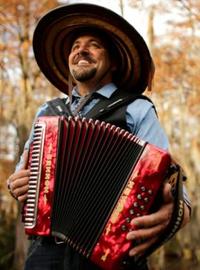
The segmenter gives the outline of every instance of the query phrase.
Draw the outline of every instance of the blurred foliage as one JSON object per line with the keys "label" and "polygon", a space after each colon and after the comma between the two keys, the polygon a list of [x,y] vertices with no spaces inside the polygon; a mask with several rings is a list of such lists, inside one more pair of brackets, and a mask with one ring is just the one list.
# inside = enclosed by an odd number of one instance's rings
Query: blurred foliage
{"label": "blurred foliage", "polygon": [[6,216],[1,210],[0,223],[0,269],[11,269],[13,264],[14,255],[15,243],[15,224],[16,220],[17,219]]}

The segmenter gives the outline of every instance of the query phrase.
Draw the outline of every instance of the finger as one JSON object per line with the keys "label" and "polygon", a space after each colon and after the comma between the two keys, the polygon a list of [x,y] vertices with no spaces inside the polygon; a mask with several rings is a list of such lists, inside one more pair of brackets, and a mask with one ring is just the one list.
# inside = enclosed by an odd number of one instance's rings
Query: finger
{"label": "finger", "polygon": [[28,185],[29,181],[29,175],[28,177],[26,173],[24,177],[20,177],[14,180],[10,183],[10,189],[13,193],[17,188],[19,188],[23,186]]}
{"label": "finger", "polygon": [[27,192],[26,194],[21,195],[16,199],[20,202],[25,202],[27,198]]}
{"label": "finger", "polygon": [[168,203],[173,201],[172,188],[170,184],[169,183],[165,183],[163,189],[163,197],[164,203]]}
{"label": "finger", "polygon": [[132,228],[133,230],[137,230],[141,228],[146,228],[155,226],[161,223],[165,220],[165,216],[163,215],[160,216],[159,214],[155,213],[153,214],[147,215],[142,217],[133,219],[131,222]]}
{"label": "finger", "polygon": [[29,184],[28,186],[29,178],[27,177],[19,179],[18,179],[11,183],[10,186],[10,190],[9,190],[11,195],[16,199],[18,200],[18,197],[28,192],[28,188]]}
{"label": "finger", "polygon": [[13,185],[13,183],[17,180],[21,179],[22,178],[29,177],[30,175],[30,170],[26,169],[25,169],[18,171],[11,175],[7,181],[7,183],[9,186]]}
{"label": "finger", "polygon": [[164,222],[170,219],[173,211],[173,203],[169,203],[164,205],[156,212],[148,215],[147,215],[140,217],[134,218],[131,222],[132,228],[136,230],[137,229],[143,228],[147,228],[155,226]]}
{"label": "finger", "polygon": [[150,246],[156,242],[158,238],[156,237],[154,238],[147,240],[149,241],[144,242],[141,244],[140,244],[129,251],[129,256],[133,256],[143,254]]}
{"label": "finger", "polygon": [[149,239],[155,237],[156,237],[163,232],[166,228],[168,224],[168,222],[167,222],[160,224],[156,226],[146,229],[141,229],[130,232],[127,235],[127,240],[134,240]]}
{"label": "finger", "polygon": [[26,194],[28,191],[28,185],[24,185],[24,186],[17,188],[13,191],[12,190],[13,195],[17,198],[22,195]]}

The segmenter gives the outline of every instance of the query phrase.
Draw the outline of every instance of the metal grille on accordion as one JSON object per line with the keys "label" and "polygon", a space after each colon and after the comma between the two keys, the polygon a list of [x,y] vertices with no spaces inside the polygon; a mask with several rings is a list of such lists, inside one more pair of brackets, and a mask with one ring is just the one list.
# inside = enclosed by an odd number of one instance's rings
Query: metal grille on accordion
{"label": "metal grille on accordion", "polygon": [[[35,127],[35,133],[30,153],[30,183],[27,202],[24,208],[24,224],[26,233],[32,235],[53,235],[65,241],[78,252],[98,265],[101,269],[121,269],[121,263],[131,247],[131,242],[126,240],[126,235],[130,228],[130,220],[137,216],[146,214],[151,211],[159,190],[164,180],[166,172],[171,160],[168,153],[140,139],[128,132],[113,125],[95,120],[72,117],[39,117]],[[38,128],[40,135],[38,140]],[[35,154],[37,161],[35,165]]]}

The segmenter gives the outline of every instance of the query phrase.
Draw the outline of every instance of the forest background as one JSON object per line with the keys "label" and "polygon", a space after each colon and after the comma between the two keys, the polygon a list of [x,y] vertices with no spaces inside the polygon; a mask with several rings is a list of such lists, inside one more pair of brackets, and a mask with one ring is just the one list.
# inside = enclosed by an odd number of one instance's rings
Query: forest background
{"label": "forest background", "polygon": [[[200,255],[200,135],[200,82],[199,78],[200,64],[200,0],[178,0],[158,1],[118,0],[111,0],[119,6],[119,11],[125,18],[125,10],[140,12],[145,19],[146,34],[146,40],[151,50],[156,66],[156,71],[152,93],[147,93],[152,99],[156,105],[160,120],[170,140],[171,152],[184,168],[188,178],[186,185],[191,198],[193,207],[191,223],[179,232],[176,237],[150,257],[151,270],[172,270],[199,269]],[[43,13],[62,3],[55,0],[8,0],[10,1],[0,0],[0,141],[0,269],[13,269],[18,270],[22,269],[27,243],[21,221],[20,207],[7,191],[6,182],[7,177],[12,173],[22,151],[24,143],[28,136],[33,118],[38,106],[50,99],[61,94],[44,78],[35,62],[32,50],[32,35],[37,21]],[[167,18],[165,22],[165,31],[161,33],[157,30],[159,26],[158,18]],[[64,1],[69,3],[75,1]]]}

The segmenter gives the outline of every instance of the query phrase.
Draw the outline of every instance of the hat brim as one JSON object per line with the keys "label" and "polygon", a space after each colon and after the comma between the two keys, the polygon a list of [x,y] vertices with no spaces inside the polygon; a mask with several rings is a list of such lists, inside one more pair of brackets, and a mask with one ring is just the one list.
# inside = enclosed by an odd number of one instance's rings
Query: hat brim
{"label": "hat brim", "polygon": [[42,17],[38,23],[34,32],[33,39],[33,49],[36,60],[41,70],[50,82],[57,88],[64,93],[68,93],[69,89],[68,85],[69,81],[68,56],[69,52],[68,44],[70,44],[70,38],[73,32],[78,29],[97,28],[107,33],[110,37],[117,48],[119,55],[120,67],[118,71],[118,87],[122,87],[135,93],[141,93],[146,89],[152,68],[152,60],[147,46],[144,40],[138,32],[125,20],[119,15],[106,8],[92,4],[72,4],[70,5],[64,5],[52,10]]}

